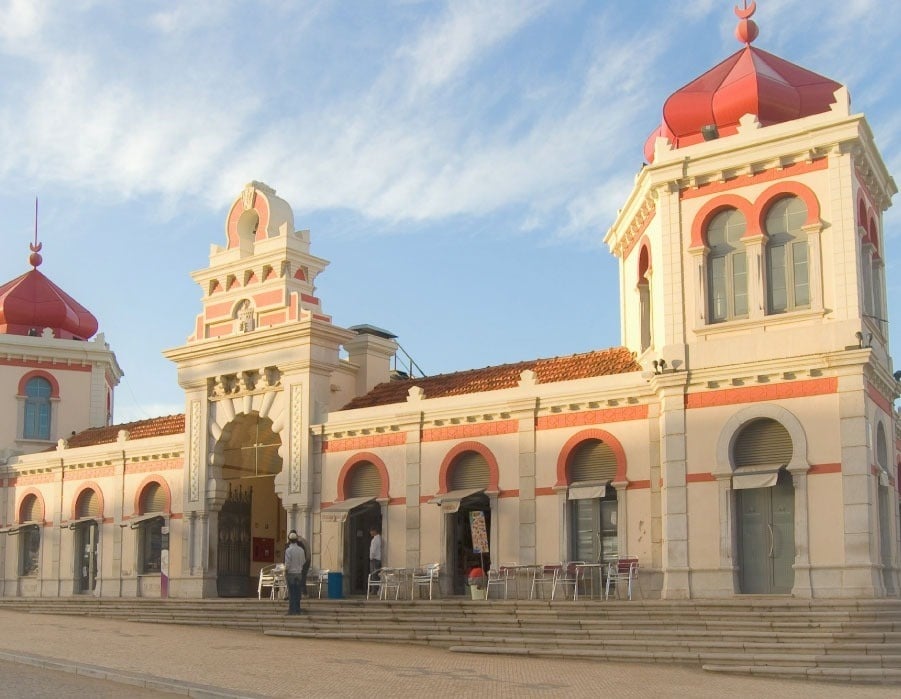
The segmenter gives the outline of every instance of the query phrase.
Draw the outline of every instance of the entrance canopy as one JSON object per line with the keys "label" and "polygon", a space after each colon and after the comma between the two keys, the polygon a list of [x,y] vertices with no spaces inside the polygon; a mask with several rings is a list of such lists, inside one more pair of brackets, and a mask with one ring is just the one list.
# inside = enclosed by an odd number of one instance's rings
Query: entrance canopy
{"label": "entrance canopy", "polygon": [[485,488],[472,488],[449,491],[449,492],[437,495],[428,502],[433,504],[437,504],[441,507],[441,511],[445,513],[454,513],[459,510],[461,501],[473,495],[483,493]]}
{"label": "entrance canopy", "polygon": [[784,465],[771,464],[749,467],[742,467],[733,473],[732,480],[732,488],[735,490],[774,487],[778,480],[778,476]]}
{"label": "entrance canopy", "polygon": [[568,489],[568,500],[595,499],[605,498],[606,493],[606,483],[573,483]]}
{"label": "entrance canopy", "polygon": [[363,497],[349,498],[331,505],[322,509],[321,516],[324,521],[341,522],[345,522],[350,512],[360,506],[375,500],[375,496],[365,496]]}

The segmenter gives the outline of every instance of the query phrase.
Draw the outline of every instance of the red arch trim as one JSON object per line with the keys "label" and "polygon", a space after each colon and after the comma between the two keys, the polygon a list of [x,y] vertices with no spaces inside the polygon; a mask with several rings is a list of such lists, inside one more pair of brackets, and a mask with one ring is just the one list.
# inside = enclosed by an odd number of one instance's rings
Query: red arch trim
{"label": "red arch trim", "polygon": [[617,438],[605,430],[597,429],[589,429],[578,432],[565,443],[558,456],[557,465],[557,479],[556,486],[565,486],[569,485],[567,470],[570,458],[577,447],[586,440],[597,439],[609,445],[615,456],[617,463],[615,479],[618,482],[626,481],[626,460],[624,448]]}
{"label": "red arch trim", "polygon": [[105,508],[105,503],[102,490],[94,481],[88,481],[88,482],[81,484],[75,493],[71,505],[71,519],[76,519],[76,512],[78,500],[82,493],[88,490],[93,490],[99,498],[100,502],[100,514],[99,516],[102,520]]}
{"label": "red arch trim", "polygon": [[165,508],[165,512],[171,513],[171,491],[167,482],[163,477],[152,475],[145,478],[136,490],[135,494],[133,511],[138,515],[146,514],[141,507],[141,501],[145,488],[151,483],[156,483],[164,490],[166,501]]}
{"label": "red arch trim", "polygon": [[807,210],[807,218],[804,225],[810,225],[820,222],[820,208],[818,199],[812,190],[804,184],[794,181],[786,181],[772,185],[758,196],[754,204],[755,218],[759,231],[765,231],[765,217],[769,207],[778,200],[787,196],[796,196],[805,203]]}
{"label": "red arch trim", "polygon": [[370,452],[361,452],[354,455],[347,460],[339,473],[337,487],[337,500],[342,501],[346,499],[347,487],[349,477],[352,469],[358,464],[365,462],[370,462],[376,467],[379,473],[381,482],[381,488],[378,498],[389,498],[389,476],[387,468],[384,462],[377,456]]}
{"label": "red arch trim", "polygon": [[489,485],[485,490],[496,493],[499,489],[499,469],[497,460],[489,448],[477,441],[467,441],[459,444],[452,448],[445,456],[439,470],[439,494],[447,493],[449,489],[448,484],[451,466],[458,456],[464,452],[471,451],[478,453],[485,458],[489,469]]}
{"label": "red arch trim", "polygon": [[760,233],[759,225],[754,231],[753,205],[746,199],[734,194],[725,194],[713,198],[704,204],[694,218],[691,233],[691,249],[699,249],[707,246],[706,235],[706,230],[709,223],[714,216],[724,210],[730,208],[738,210],[745,216],[747,227],[744,237],[756,235]]}
{"label": "red arch trim", "polygon": [[[234,203],[227,217],[226,227],[227,249],[239,247],[239,239],[237,229],[237,223],[241,216],[245,212],[242,193]],[[261,240],[266,237],[270,219],[270,210],[268,200],[263,193],[258,190],[255,193],[253,207],[259,218],[255,240]]]}
{"label": "red arch trim", "polygon": [[44,521],[46,510],[45,502],[40,491],[35,488],[29,488],[22,492],[15,510],[16,514],[16,520],[18,523],[22,523],[21,513],[24,502],[28,497],[34,495],[37,499],[40,506],[41,517],[41,521]]}
{"label": "red arch trim", "polygon": [[32,370],[23,375],[20,379],[18,386],[18,395],[24,397],[27,383],[33,378],[39,377],[48,381],[51,386],[51,398],[60,398],[60,390],[58,381],[53,375],[43,370]]}

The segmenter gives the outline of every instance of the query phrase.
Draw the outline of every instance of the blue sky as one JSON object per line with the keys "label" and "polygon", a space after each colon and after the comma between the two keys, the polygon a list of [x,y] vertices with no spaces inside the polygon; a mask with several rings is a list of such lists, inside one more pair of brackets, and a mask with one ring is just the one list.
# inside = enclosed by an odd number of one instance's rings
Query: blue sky
{"label": "blue sky", "polygon": [[[616,263],[601,243],[642,162],[644,139],[659,123],[663,101],[672,92],[737,50],[733,3],[720,0],[613,2],[565,0],[469,1],[198,1],[0,0],[0,203],[3,209],[0,281],[26,272],[35,196],[40,196],[41,270],[95,314],[125,373],[116,395],[116,422],[184,411],[174,367],[160,352],[185,343],[202,297],[189,272],[207,267],[210,244],[223,244],[227,207],[250,179],[265,181],[293,206],[296,227],[311,229],[312,253],[332,262],[317,281],[323,308],[340,326],[368,323],[394,331],[405,349],[428,374],[578,352],[620,344]],[[854,111],[865,111],[890,172],[901,174],[901,4],[874,0],[759,0],[757,46],[848,85]],[[885,218],[890,309],[898,314],[901,212],[893,210]],[[901,347],[901,322],[891,324],[892,345]]]}

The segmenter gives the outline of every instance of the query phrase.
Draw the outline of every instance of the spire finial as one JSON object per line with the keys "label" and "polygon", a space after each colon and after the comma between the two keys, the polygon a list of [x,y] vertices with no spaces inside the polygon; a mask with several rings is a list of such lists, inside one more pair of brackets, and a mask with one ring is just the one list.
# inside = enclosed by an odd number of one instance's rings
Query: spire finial
{"label": "spire finial", "polygon": [[750,5],[748,0],[743,0],[743,8],[735,6],[734,11],[739,20],[735,33],[736,38],[741,42],[749,46],[758,35],[759,29],[756,23],[750,18],[756,12],[756,4],[755,0],[751,0]]}
{"label": "spire finial", "polygon": [[36,269],[42,262],[42,256],[38,253],[42,248],[42,243],[38,243],[38,199],[36,196],[35,201],[34,230],[34,243],[30,244],[31,255],[29,257],[29,263]]}

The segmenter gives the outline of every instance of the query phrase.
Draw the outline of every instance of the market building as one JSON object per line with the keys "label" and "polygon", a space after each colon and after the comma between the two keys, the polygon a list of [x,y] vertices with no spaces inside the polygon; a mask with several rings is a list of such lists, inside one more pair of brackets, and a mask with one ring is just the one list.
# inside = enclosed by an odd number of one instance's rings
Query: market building
{"label": "market building", "polygon": [[[372,326],[337,327],[315,293],[315,280],[329,262],[313,255],[310,231],[295,230],[292,208],[267,185],[253,181],[235,198],[225,221],[225,244],[212,246],[208,268],[193,273],[203,298],[185,345],[167,350],[185,394],[185,414],[110,426],[113,390],[122,372],[89,313],[34,269],[0,288],[0,382],[4,419],[0,551],[0,593],[9,596],[239,596],[249,594],[260,568],[278,559],[289,528],[308,536],[317,568],[342,571],[346,594],[365,593],[370,526],[378,526],[385,536],[384,565],[410,568],[440,562],[443,594],[460,594],[471,566],[607,560],[628,554],[640,559],[642,595],[669,599],[771,594],[805,597],[881,597],[901,595],[898,473],[901,433],[894,403],[900,393],[888,347],[883,216],[897,190],[862,114],[852,112],[846,87],[753,46],[758,31],[748,11],[738,10],[740,50],[667,98],[661,123],[645,144],[646,163],[604,241],[619,263],[622,347],[427,377],[401,374],[392,361],[399,347],[392,333]],[[481,512],[488,530],[488,559],[473,552],[469,516]]]}

